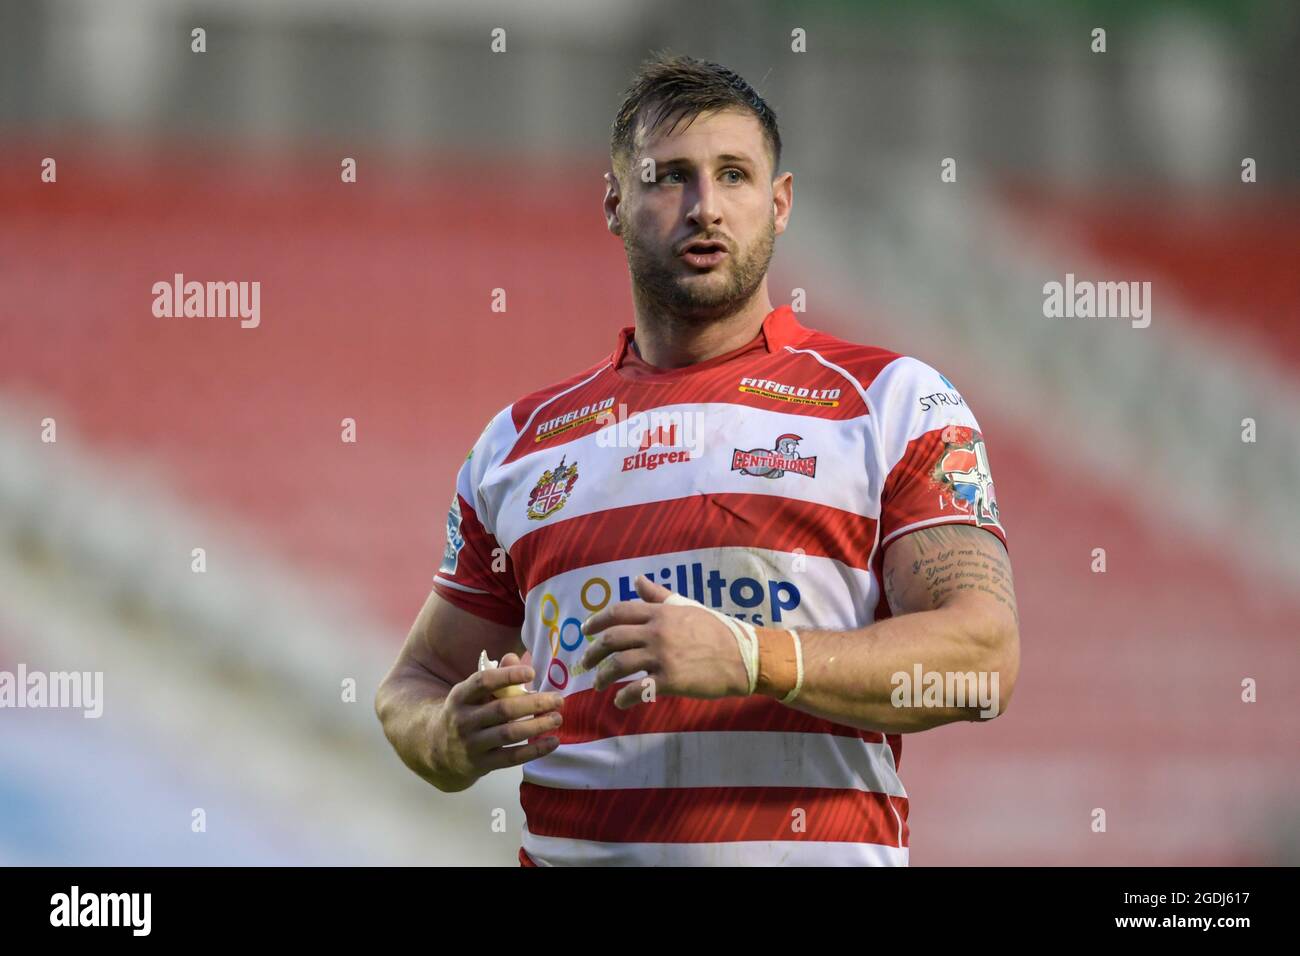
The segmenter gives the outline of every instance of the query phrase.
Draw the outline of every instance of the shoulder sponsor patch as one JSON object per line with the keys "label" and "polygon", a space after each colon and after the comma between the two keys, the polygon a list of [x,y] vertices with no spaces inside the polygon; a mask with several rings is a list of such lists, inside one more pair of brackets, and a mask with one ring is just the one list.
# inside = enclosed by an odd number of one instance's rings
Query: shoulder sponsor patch
{"label": "shoulder sponsor patch", "polygon": [[932,479],[940,489],[941,499],[946,494],[954,508],[972,515],[978,525],[1002,527],[984,442],[980,433],[967,426],[948,425],[941,433],[943,446],[932,472]]}
{"label": "shoulder sponsor patch", "polygon": [[454,494],[447,518],[446,527],[446,545],[442,561],[439,567],[439,574],[455,575],[458,563],[458,555],[464,544],[464,538],[461,530],[462,518],[458,494]]}

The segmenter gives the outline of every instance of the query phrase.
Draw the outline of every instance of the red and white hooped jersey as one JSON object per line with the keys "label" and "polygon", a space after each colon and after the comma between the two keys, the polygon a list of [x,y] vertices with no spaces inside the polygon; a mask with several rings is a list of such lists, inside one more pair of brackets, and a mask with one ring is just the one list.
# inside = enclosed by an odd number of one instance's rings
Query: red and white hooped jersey
{"label": "red and white hooped jersey", "polygon": [[915,359],[803,327],[789,305],[771,311],[748,346],[674,371],[647,366],[631,345],[634,328],[621,329],[615,351],[600,363],[510,405],[492,418],[459,472],[443,562],[433,581],[438,595],[472,613],[520,629],[538,675],[533,689],[566,694],[558,749],[523,766],[521,801],[526,817],[520,861],[529,864],[740,865],[900,865],[908,862],[908,800],[898,774],[902,739],[815,718],[762,695],[709,701],[666,696],[622,712],[612,704],[619,685],[598,693],[579,663],[587,642],[578,628],[588,616],[612,602],[637,599],[632,583],[638,574],[758,626],[856,629],[890,615],[881,584],[882,553],[892,540],[917,528],[948,522],[974,524],[1005,540],[983,440],[967,402],[940,372]]}

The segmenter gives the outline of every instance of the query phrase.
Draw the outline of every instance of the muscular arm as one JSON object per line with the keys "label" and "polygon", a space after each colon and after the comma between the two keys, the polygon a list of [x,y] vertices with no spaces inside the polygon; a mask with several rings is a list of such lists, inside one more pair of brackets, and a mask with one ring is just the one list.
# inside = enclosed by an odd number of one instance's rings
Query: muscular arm
{"label": "muscular arm", "polygon": [[415,773],[445,793],[467,788],[473,781],[445,779],[434,767],[432,747],[434,725],[451,687],[476,672],[479,653],[486,649],[492,659],[502,659],[507,652],[523,653],[519,629],[503,626],[462,610],[431,592],[409,633],[393,667],[376,692],[375,707],[387,738],[405,764]]}
{"label": "muscular arm", "polygon": [[894,617],[853,631],[800,631],[805,667],[804,689],[790,707],[853,727],[889,733],[917,732],[957,720],[980,720],[978,701],[964,707],[894,707],[895,674],[904,673],[913,679],[915,664],[924,672],[983,672],[989,679],[986,689],[993,690],[992,675],[998,675],[994,707],[999,714],[1008,704],[1019,668],[1019,621],[1007,551],[993,534],[970,525],[946,524],[920,529],[892,541],[883,558],[884,590]]}

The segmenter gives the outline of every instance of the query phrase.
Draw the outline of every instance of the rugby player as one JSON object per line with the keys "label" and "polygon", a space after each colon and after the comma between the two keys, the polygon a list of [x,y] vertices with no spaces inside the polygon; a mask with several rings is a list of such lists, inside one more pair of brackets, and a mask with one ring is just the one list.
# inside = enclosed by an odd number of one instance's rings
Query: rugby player
{"label": "rugby player", "polygon": [[[618,331],[608,355],[561,381],[514,400],[491,419],[459,472],[447,524],[447,546],[429,595],[375,701],[386,735],[408,767],[442,791],[461,791],[492,770],[522,765],[522,865],[905,865],[909,860],[908,798],[899,776],[903,736],[959,720],[986,720],[1005,710],[1018,672],[1019,627],[1006,542],[983,438],[965,398],[940,371],[913,357],[816,331],[789,306],[771,304],[768,265],[792,212],[792,173],[780,173],[781,141],[775,114],[746,81],[722,65],[661,54],[642,64],[614,121],[604,211],[608,229],[625,245],[634,299],[634,324]],[[483,651],[502,665],[479,670]],[[993,692],[977,700],[975,677]],[[521,683],[530,693],[502,694]]]}

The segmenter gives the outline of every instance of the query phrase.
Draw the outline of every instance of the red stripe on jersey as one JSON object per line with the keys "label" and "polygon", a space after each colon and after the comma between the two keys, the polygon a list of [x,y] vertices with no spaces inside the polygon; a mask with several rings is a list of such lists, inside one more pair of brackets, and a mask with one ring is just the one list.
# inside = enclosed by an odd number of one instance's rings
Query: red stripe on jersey
{"label": "red stripe on jersey", "polygon": [[705,700],[674,696],[657,697],[652,707],[640,704],[628,710],[618,710],[613,701],[619,690],[631,682],[625,681],[599,691],[590,689],[569,694],[564,701],[562,727],[548,735],[559,737],[561,745],[634,734],[710,731],[764,731],[794,733],[816,733],[858,738],[871,743],[880,743],[885,739],[879,732],[862,730],[813,716],[783,705],[774,699],[760,695]]}
{"label": "red stripe on jersey", "polygon": [[[556,406],[572,396],[583,392],[582,387],[574,388],[592,376],[604,366],[607,366],[607,360],[603,360],[559,382],[533,392],[513,403],[511,409],[512,423],[516,432],[522,429],[535,410],[553,398],[552,406]],[[540,415],[546,416],[549,408]]]}
{"label": "red stripe on jersey", "polygon": [[519,849],[519,857],[520,865],[524,867],[537,867],[537,865],[528,855],[522,846]]}
{"label": "red stripe on jersey", "polygon": [[698,549],[724,547],[746,547],[791,552],[801,548],[806,555],[834,558],[853,568],[867,570],[877,525],[875,519],[813,502],[760,494],[723,493],[703,494],[605,510],[538,527],[517,540],[510,551],[513,565],[527,572],[520,589],[526,594],[535,586],[565,571],[605,562]]}
{"label": "red stripe on jersey", "polygon": [[[589,415],[559,425],[537,442],[540,426],[616,396],[610,414],[630,416],[664,406],[723,402],[831,420],[846,420],[869,414],[855,381],[865,389],[883,367],[900,356],[895,352],[846,342],[799,325],[786,305],[770,314],[785,326],[777,335],[780,344],[771,351],[761,346],[763,336],[731,353],[685,367],[629,377],[613,369],[619,350],[609,359],[608,373],[593,377],[594,366],[553,386],[525,397],[511,408],[516,429],[527,425],[501,463],[508,464],[541,448],[555,448],[598,431],[608,424],[608,416]],[[783,385],[795,389],[839,389],[838,405],[828,406],[790,400],[797,397],[781,391]],[[812,349],[844,370],[831,369],[803,352],[786,352],[783,346],[788,343],[799,349]],[[742,377],[775,383],[775,387],[741,390]],[[568,392],[563,391],[591,377],[590,381]],[[770,391],[781,397],[761,394]]]}
{"label": "red stripe on jersey", "polygon": [[526,782],[521,785],[520,796],[529,832],[534,835],[617,843],[705,843],[747,841],[797,841],[848,842],[908,847],[908,799],[859,790],[804,787],[734,787],[580,790],[544,787]]}
{"label": "red stripe on jersey", "polygon": [[509,627],[521,627],[525,617],[525,609],[515,584],[516,571],[508,554],[501,549],[505,559],[503,572],[493,570],[499,545],[496,538],[484,528],[471,504],[458,494],[461,518],[460,532],[464,541],[457,555],[455,574],[439,569],[438,575],[447,581],[475,589],[471,591],[459,590],[434,578],[434,589],[441,598],[468,612]]}

